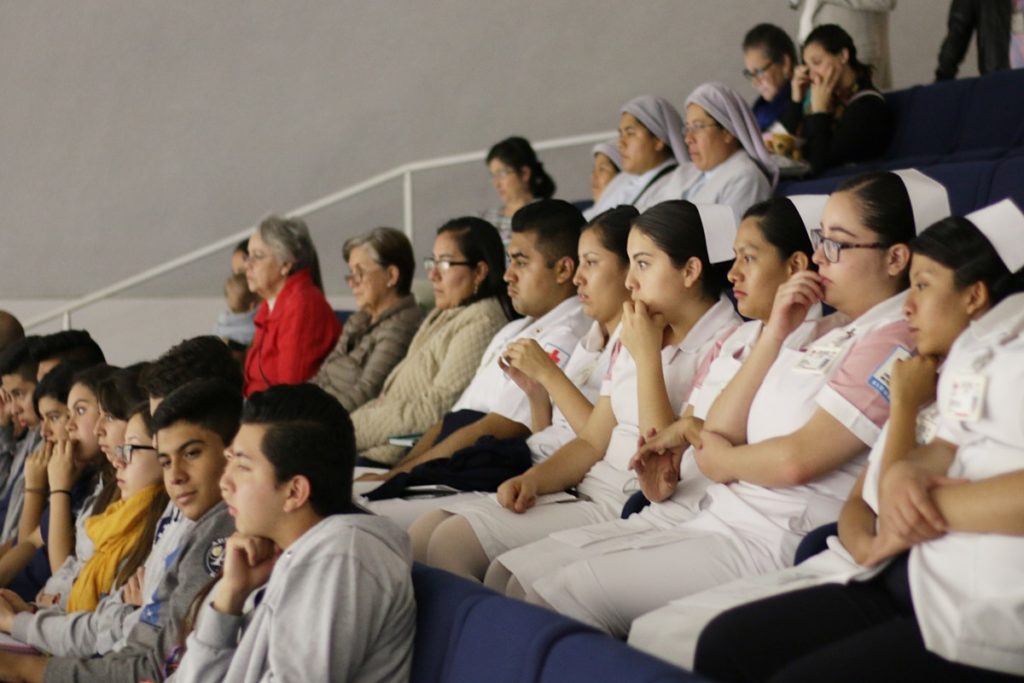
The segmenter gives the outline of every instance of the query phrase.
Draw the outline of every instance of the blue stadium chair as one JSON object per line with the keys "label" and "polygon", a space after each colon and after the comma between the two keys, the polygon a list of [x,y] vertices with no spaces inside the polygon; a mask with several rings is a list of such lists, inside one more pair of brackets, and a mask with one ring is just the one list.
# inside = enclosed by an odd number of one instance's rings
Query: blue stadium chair
{"label": "blue stadium chair", "polygon": [[991,73],[979,78],[968,101],[953,154],[958,159],[999,158],[1024,135],[1024,70],[1006,70]]}
{"label": "blue stadium chair", "polygon": [[412,575],[417,607],[417,621],[410,683],[434,683],[440,680],[450,650],[457,641],[469,609],[481,600],[498,597],[494,591],[446,572],[416,563],[413,568]]}
{"label": "blue stadium chair", "polygon": [[565,683],[569,681],[579,681],[588,683],[628,681],[632,683],[697,683],[707,680],[632,648],[604,634],[592,633],[581,633],[562,638],[552,646],[537,683]]}
{"label": "blue stadium chair", "polygon": [[953,215],[962,215],[986,205],[994,172],[997,162],[993,161],[975,161],[973,162],[955,162],[931,165],[919,169],[924,173],[944,185],[948,193]]}
{"label": "blue stadium chair", "polygon": [[996,165],[989,188],[989,192],[986,203],[993,203],[1006,198],[1013,198],[1019,206],[1024,208],[1024,154],[1005,158]]}
{"label": "blue stadium chair", "polygon": [[909,167],[941,160],[955,149],[961,129],[965,122],[965,113],[978,79],[963,79],[938,83],[913,90],[908,104],[901,101],[897,135],[887,157],[889,161],[879,167],[891,169]]}
{"label": "blue stadium chair", "polygon": [[495,596],[475,602],[468,610],[458,636],[453,641],[453,646],[440,681],[444,683],[461,683],[467,681],[485,681],[489,683],[517,683],[536,680],[553,645],[564,636],[593,631],[583,624],[538,607],[504,597]]}

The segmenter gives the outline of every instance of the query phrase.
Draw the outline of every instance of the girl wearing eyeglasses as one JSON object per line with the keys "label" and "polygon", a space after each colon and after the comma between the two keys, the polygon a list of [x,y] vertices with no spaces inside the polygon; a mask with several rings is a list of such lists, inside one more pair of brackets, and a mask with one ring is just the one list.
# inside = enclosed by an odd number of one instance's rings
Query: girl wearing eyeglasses
{"label": "girl wearing eyeglasses", "polygon": [[[948,218],[930,227],[912,245],[911,291],[904,306],[921,355],[894,373],[892,415],[840,517],[838,543],[789,572],[782,572],[772,586],[751,586],[750,598],[762,598],[816,583],[825,584],[750,603],[720,615],[705,628],[696,647],[696,669],[716,680],[1008,680],[1004,674],[1024,675],[1020,587],[1022,571],[1021,458],[1024,441],[1020,431],[1021,331],[1024,321],[1022,282],[1024,213],[1006,200],[961,218]],[[703,621],[683,604],[676,611],[677,621],[696,621],[691,642]],[[768,647],[760,637],[768,629],[778,634]],[[692,644],[675,639],[674,648],[692,651]],[[730,590],[733,597],[744,595],[741,583]]]}
{"label": "girl wearing eyeglasses", "polygon": [[[742,366],[709,408],[693,454],[697,467],[712,482],[698,504],[700,512],[634,552],[610,554],[572,564],[551,575],[549,586],[559,586],[566,592],[564,598],[547,589],[542,597],[578,618],[623,636],[634,619],[670,601],[737,579],[790,566],[796,546],[806,532],[836,518],[889,411],[888,369],[893,361],[910,355],[915,345],[902,313],[914,226],[927,223],[949,211],[944,188],[915,172],[906,180],[893,173],[876,173],[850,179],[828,198],[821,216],[826,238],[851,243],[885,242],[886,247],[843,249],[839,262],[828,261],[819,243],[812,258],[819,271],[798,271],[778,288],[769,318]],[[819,301],[835,307],[842,318],[829,321],[834,327],[814,340],[790,346],[787,341]],[[658,437],[653,438],[651,448],[663,448]]]}
{"label": "girl wearing eyeglasses", "polygon": [[756,25],[745,35],[742,46],[744,67],[742,73],[760,95],[751,107],[761,131],[765,131],[775,123],[787,107],[790,100],[790,83],[797,60],[796,49],[790,36],[778,26],[766,23]]}
{"label": "girl wearing eyeglasses", "polygon": [[427,316],[409,345],[407,353],[387,377],[378,396],[352,412],[358,451],[368,460],[384,465],[394,465],[407,449],[387,443],[395,435],[422,433],[438,421],[451,407],[473,377],[485,350],[495,333],[516,316],[503,281],[505,269],[505,252],[496,228],[480,218],[464,217],[450,220],[439,228],[433,247],[433,255],[423,263],[434,292],[435,307]]}

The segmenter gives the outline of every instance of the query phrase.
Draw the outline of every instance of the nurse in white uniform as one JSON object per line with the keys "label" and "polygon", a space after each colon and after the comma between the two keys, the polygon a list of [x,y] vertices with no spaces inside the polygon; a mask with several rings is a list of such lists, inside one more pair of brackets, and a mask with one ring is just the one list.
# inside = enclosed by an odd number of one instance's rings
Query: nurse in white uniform
{"label": "nurse in white uniform", "polygon": [[[488,563],[509,549],[537,540],[553,532],[617,518],[626,499],[634,491],[635,481],[626,467],[640,433],[666,426],[678,415],[690,392],[699,361],[720,338],[741,322],[729,301],[721,295],[736,227],[729,208],[716,206],[697,207],[687,201],[666,202],[638,216],[630,232],[628,245],[630,266],[627,282],[633,301],[624,307],[621,337],[599,399],[581,434],[549,459],[501,485],[497,498],[468,504],[439,526],[430,540],[428,562],[443,567],[459,556],[473,555],[478,558],[473,576],[483,578]],[[561,492],[573,485],[578,488],[579,498]]]}
{"label": "nurse in white uniform", "polygon": [[[733,609],[713,621],[701,636],[697,656],[698,669],[718,680],[881,680],[1001,680],[1024,674],[1024,499],[1024,434],[1020,417],[1024,410],[1020,386],[1024,376],[1024,295],[1013,293],[968,327],[952,346],[939,379],[937,439],[895,462],[876,452],[864,484],[864,503],[880,513],[876,524],[858,532],[869,542],[864,562],[895,558],[870,579],[845,585],[833,584],[793,592]],[[978,247],[976,239],[956,239],[950,229],[942,242],[926,247],[939,258],[915,259],[915,280],[925,286],[917,303],[922,310],[946,294],[947,300],[932,313],[960,320],[973,302],[984,306],[1011,292],[1021,292],[1024,261],[1024,215],[1008,200],[967,217],[988,242]],[[839,533],[852,552],[861,543],[846,524]],[[871,472],[888,466],[880,487]],[[958,263],[955,275],[941,263]]]}
{"label": "nurse in white uniform", "polygon": [[687,97],[684,109],[686,157],[697,172],[688,171],[681,163],[679,175],[685,177],[682,197],[696,203],[716,203],[730,206],[738,218],[753,204],[770,197],[779,177],[778,166],[766,148],[755,118],[747,103],[735,90],[722,83],[712,82],[700,85]]}
{"label": "nurse in white uniform", "polygon": [[[554,608],[614,634],[626,635],[633,619],[672,600],[739,578],[769,572],[790,565],[797,544],[806,532],[836,518],[888,413],[887,364],[911,354],[913,343],[902,311],[914,226],[949,213],[944,188],[918,173],[899,175],[884,172],[861,175],[842,183],[825,205],[821,228],[814,231],[818,272],[800,271],[779,289],[770,318],[746,361],[709,410],[695,455],[698,468],[715,483],[708,487],[697,516],[649,540],[643,547],[574,563],[534,582],[535,593]],[[803,348],[786,348],[785,341],[805,320],[811,306],[823,300],[852,322],[835,328]]]}
{"label": "nurse in white uniform", "polygon": [[[579,300],[586,315],[594,320],[589,332],[580,339],[563,373],[544,349],[533,340],[516,340],[506,347],[501,361],[505,371],[529,399],[532,433],[525,441],[535,464],[541,462],[574,438],[583,428],[599,395],[602,382],[609,368],[612,350],[618,338],[623,305],[630,297],[624,283],[629,266],[626,244],[632,222],[639,214],[633,206],[620,206],[603,213],[585,226],[579,240],[579,263],[574,278]],[[409,528],[415,560],[426,562],[429,542],[435,528],[452,514],[445,510],[459,499],[465,500],[484,495],[467,493],[451,498],[436,499],[422,505],[423,511]]]}
{"label": "nurse in white uniform", "polygon": [[677,109],[663,97],[643,95],[626,102],[620,110],[618,149],[621,161],[620,172],[606,187],[594,206],[583,213],[588,219],[610,208],[624,204],[634,205],[641,212],[663,201],[683,198],[683,189],[696,179],[699,173],[686,159],[686,147],[683,137],[683,121]]}
{"label": "nurse in white uniform", "polygon": [[[691,448],[684,455],[688,437],[696,442],[709,405],[740,367],[768,319],[777,290],[790,276],[811,266],[812,250],[809,231],[819,226],[826,195],[808,195],[789,198],[774,198],[751,207],[741,222],[734,245],[736,257],[728,274],[740,314],[750,319],[726,337],[702,359],[693,390],[681,418],[661,432],[663,444],[668,430],[678,439],[672,452],[633,459],[631,463],[646,498],[655,502],[627,520],[616,520],[556,533],[544,539],[508,552],[498,560],[518,566],[517,573],[505,590],[508,595],[520,598],[536,579],[560,567],[593,556],[630,549],[646,543],[658,531],[670,529],[698,514],[700,501],[709,482],[696,465]],[[786,343],[795,348],[822,329],[820,306],[816,308]]]}
{"label": "nurse in white uniform", "polygon": [[[829,549],[793,568],[733,582],[676,601],[635,621],[630,636],[642,648],[686,668],[692,668],[697,640],[704,626],[719,613],[745,603],[812,586],[870,576],[864,569],[893,554],[891,535],[881,536],[877,533],[878,483],[886,469],[907,456],[912,449],[932,441],[938,429],[938,409],[934,402],[938,367],[963,329],[1021,286],[1021,277],[1013,278],[1001,255],[1008,250],[994,247],[999,241],[992,238],[995,216],[991,207],[964,218],[947,218],[930,227],[912,243],[911,288],[904,308],[917,346],[918,356],[893,366],[890,418],[869,455],[867,468],[853,488],[839,518],[839,536],[828,539]],[[1000,225],[1013,225],[999,217]]]}

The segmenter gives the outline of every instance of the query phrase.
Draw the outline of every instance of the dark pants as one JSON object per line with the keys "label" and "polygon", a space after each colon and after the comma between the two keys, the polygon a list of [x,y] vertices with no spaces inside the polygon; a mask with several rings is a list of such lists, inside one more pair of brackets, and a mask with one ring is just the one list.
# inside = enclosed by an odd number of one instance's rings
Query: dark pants
{"label": "dark pants", "polygon": [[871,581],[846,585],[832,584],[797,591],[743,605],[723,613],[710,622],[699,637],[695,662],[695,671],[717,681],[938,681],[1006,681],[1020,678],[954,663],[926,650],[911,601],[905,553]]}

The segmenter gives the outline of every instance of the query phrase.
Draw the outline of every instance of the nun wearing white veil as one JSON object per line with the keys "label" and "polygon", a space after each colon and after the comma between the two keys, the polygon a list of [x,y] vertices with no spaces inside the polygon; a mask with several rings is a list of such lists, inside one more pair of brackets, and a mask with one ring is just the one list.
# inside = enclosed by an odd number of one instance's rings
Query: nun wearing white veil
{"label": "nun wearing white veil", "polygon": [[634,205],[640,212],[663,201],[681,198],[685,187],[698,179],[699,172],[689,163],[683,163],[687,157],[682,131],[682,119],[677,109],[661,96],[643,95],[626,102],[620,110],[618,149],[621,160],[620,172],[608,185],[595,205],[583,214],[589,219],[610,208],[624,204]]}
{"label": "nun wearing white veil", "polygon": [[738,93],[724,83],[712,82],[700,85],[690,93],[685,104],[684,155],[677,158],[688,160],[696,170],[681,168],[679,174],[685,182],[682,197],[695,203],[715,203],[731,206],[738,219],[752,205],[770,197],[778,179],[778,167],[765,147],[755,118],[748,105]]}

